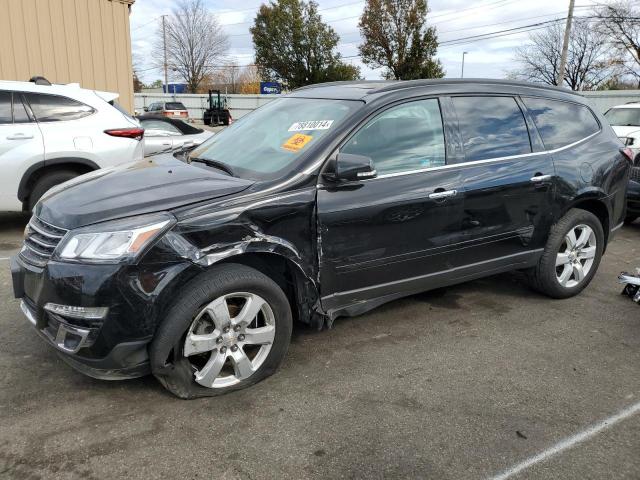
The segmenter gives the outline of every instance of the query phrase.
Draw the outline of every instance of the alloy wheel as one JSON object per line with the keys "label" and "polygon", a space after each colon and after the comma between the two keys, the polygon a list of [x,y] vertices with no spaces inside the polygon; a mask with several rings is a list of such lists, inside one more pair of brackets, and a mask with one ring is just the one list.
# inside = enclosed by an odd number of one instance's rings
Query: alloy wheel
{"label": "alloy wheel", "polygon": [[572,288],[580,284],[589,273],[593,265],[596,254],[597,247],[596,235],[593,229],[589,225],[581,224],[570,229],[567,233],[556,257],[556,277],[558,282],[565,288]]}
{"label": "alloy wheel", "polygon": [[209,388],[223,388],[237,384],[253,375],[265,361],[274,342],[276,325],[273,310],[263,298],[256,294],[244,292],[237,292],[221,296],[204,306],[194,319],[187,332],[182,353],[190,362],[194,371],[195,382]]}

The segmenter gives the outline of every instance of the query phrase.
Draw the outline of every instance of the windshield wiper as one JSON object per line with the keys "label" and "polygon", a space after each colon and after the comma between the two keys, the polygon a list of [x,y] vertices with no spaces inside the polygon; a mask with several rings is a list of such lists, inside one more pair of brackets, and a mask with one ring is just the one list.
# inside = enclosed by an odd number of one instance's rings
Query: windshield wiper
{"label": "windshield wiper", "polygon": [[197,162],[202,163],[206,165],[223,171],[229,175],[235,178],[235,174],[232,168],[226,164],[216,160],[202,158],[196,157],[189,157],[189,162]]}

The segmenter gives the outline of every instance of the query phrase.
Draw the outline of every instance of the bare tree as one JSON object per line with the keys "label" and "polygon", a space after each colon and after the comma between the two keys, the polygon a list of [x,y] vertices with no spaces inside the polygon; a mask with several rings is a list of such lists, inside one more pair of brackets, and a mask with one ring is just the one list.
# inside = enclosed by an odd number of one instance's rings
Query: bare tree
{"label": "bare tree", "polygon": [[[167,62],[171,70],[176,72],[180,78],[184,80],[190,93],[195,93],[205,77],[211,76],[217,64],[221,64],[228,49],[228,39],[218,22],[216,16],[206,9],[203,0],[181,0],[166,21],[166,34]],[[160,67],[163,63],[163,32],[160,26],[154,46],[154,62]]]}
{"label": "bare tree", "polygon": [[253,65],[250,65],[243,68],[239,78],[239,93],[246,94],[256,94],[260,93],[260,84],[261,78],[257,67]]}
{"label": "bare tree", "polygon": [[607,36],[608,41],[616,55],[617,66],[622,77],[633,78],[640,89],[640,3],[626,0],[618,0],[602,6],[597,9],[595,14],[599,21],[597,25],[598,29]]}
{"label": "bare tree", "polygon": [[238,65],[236,61],[231,61],[217,69],[215,75],[216,83],[226,87],[228,93],[233,94],[238,93],[240,76],[242,67]]}
{"label": "bare tree", "polygon": [[[590,27],[589,21],[582,19],[575,19],[574,27],[572,28],[564,80],[566,85],[573,90],[591,90],[595,89],[612,75],[614,63],[609,57],[609,49],[606,41],[606,37],[602,32]],[[563,23],[556,22],[543,30],[531,33],[529,37],[529,43],[516,49],[515,60],[520,66],[510,73],[510,77],[524,80],[552,85],[557,85],[557,76],[560,63],[563,33],[564,33]]]}

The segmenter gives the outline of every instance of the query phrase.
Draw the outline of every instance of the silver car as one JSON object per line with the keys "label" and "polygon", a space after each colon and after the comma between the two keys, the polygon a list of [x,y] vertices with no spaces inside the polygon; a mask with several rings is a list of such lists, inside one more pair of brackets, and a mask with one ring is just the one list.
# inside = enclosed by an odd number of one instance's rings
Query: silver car
{"label": "silver car", "polygon": [[144,155],[146,156],[165,151],[172,151],[184,147],[195,146],[199,145],[212,136],[214,133],[193,126],[180,120],[155,116],[140,116],[137,117],[145,131],[144,134]]}

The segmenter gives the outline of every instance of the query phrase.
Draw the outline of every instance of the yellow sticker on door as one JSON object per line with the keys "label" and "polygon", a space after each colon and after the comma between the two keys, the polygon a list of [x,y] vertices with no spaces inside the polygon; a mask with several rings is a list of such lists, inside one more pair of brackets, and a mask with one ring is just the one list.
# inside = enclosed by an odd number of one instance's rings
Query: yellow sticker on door
{"label": "yellow sticker on door", "polygon": [[313,137],[309,135],[299,134],[299,133],[292,136],[283,144],[280,146],[283,148],[290,151],[296,152],[302,149],[305,145],[311,141]]}

